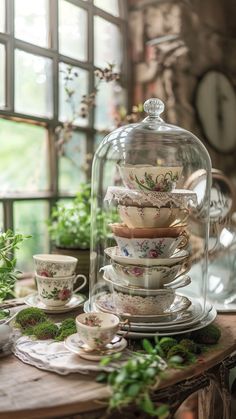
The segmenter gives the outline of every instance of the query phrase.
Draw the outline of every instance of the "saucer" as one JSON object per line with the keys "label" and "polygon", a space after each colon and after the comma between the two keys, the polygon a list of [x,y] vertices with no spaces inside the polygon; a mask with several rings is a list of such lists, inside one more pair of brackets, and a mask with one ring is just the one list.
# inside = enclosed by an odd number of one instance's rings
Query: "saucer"
{"label": "saucer", "polygon": [[36,307],[41,309],[46,313],[56,314],[68,312],[73,310],[83,304],[86,299],[86,296],[82,294],[73,294],[73,295],[70,301],[63,306],[48,307],[43,303],[41,302],[37,293],[35,293],[27,296],[24,300],[25,304],[32,307]]}
{"label": "saucer", "polygon": [[164,320],[171,317],[176,315],[177,313],[182,312],[188,309],[192,303],[187,297],[177,294],[175,295],[175,299],[173,303],[170,308],[166,310],[161,314],[146,315],[142,314],[138,315],[139,314],[123,313],[118,313],[116,308],[113,303],[112,298],[112,294],[106,293],[101,293],[96,299],[95,304],[98,310],[98,311],[109,312],[120,316],[123,318],[128,319],[132,322],[150,322],[154,321],[155,322],[159,320]]}
{"label": "saucer", "polygon": [[122,337],[116,335],[112,341],[104,347],[103,351],[95,350],[91,350],[81,339],[77,333],[76,333],[66,338],[64,344],[67,349],[72,352],[87,360],[96,361],[100,361],[104,356],[113,354],[119,352],[123,351],[127,345],[127,340]]}

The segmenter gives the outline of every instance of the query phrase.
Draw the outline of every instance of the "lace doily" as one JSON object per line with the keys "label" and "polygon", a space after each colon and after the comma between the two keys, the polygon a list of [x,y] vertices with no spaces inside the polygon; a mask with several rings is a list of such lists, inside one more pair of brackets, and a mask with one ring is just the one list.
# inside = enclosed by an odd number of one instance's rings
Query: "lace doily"
{"label": "lace doily", "polygon": [[[62,375],[66,375],[70,373],[76,373],[87,374],[91,371],[95,372],[104,371],[110,372],[120,367],[122,363],[121,360],[114,362],[114,361],[107,366],[101,366],[98,362],[86,360],[81,358],[76,354],[74,354],[65,348],[64,342],[57,342],[50,340],[33,340],[25,336],[21,336],[15,343],[13,349],[13,354],[23,362],[44,370],[55,372]],[[122,360],[126,359],[130,355],[130,351],[126,349],[123,352]]]}
{"label": "lace doily", "polygon": [[123,205],[129,206],[152,207],[169,207],[182,208],[195,207],[197,204],[197,194],[190,190],[184,189],[176,189],[171,192],[160,192],[150,191],[146,192],[134,190],[122,187],[109,186],[106,193],[104,200],[109,202],[114,201],[118,204]]}

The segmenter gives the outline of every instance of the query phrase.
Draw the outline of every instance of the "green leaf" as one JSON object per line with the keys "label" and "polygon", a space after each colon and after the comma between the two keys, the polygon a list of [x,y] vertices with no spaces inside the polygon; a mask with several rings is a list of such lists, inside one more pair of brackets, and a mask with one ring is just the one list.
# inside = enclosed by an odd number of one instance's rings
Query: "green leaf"
{"label": "green leaf", "polygon": [[139,405],[142,409],[145,412],[152,415],[155,413],[155,407],[153,403],[150,398],[150,397],[148,393],[145,393],[143,397],[140,401]]}
{"label": "green leaf", "polygon": [[153,368],[150,367],[146,369],[145,374],[146,376],[151,378],[156,376],[156,370]]}
{"label": "green leaf", "polygon": [[101,359],[100,364],[101,366],[105,366],[109,364],[112,360],[112,358],[110,357],[105,357]]}
{"label": "green leaf", "polygon": [[142,344],[142,345],[146,352],[150,354],[153,353],[153,347],[149,340],[145,339],[143,339]]}
{"label": "green leaf", "polygon": [[115,353],[113,356],[113,359],[116,360],[120,359],[122,357],[122,353],[121,352],[117,352],[119,353]]}
{"label": "green leaf", "polygon": [[168,417],[170,413],[169,408],[169,406],[167,405],[163,405],[159,406],[156,410],[156,413],[160,419],[164,419]]}
{"label": "green leaf", "polygon": [[116,377],[115,381],[116,381],[117,384],[122,383],[128,376],[127,371],[125,369],[121,369],[121,370]]}
{"label": "green leaf", "polygon": [[127,394],[128,396],[133,398],[139,394],[137,393],[139,393],[142,386],[142,384],[140,383],[133,383],[135,384],[131,384],[127,389]]}
{"label": "green leaf", "polygon": [[107,374],[104,372],[101,373],[97,375],[99,376],[96,377],[96,381],[99,382],[106,382],[107,380]]}

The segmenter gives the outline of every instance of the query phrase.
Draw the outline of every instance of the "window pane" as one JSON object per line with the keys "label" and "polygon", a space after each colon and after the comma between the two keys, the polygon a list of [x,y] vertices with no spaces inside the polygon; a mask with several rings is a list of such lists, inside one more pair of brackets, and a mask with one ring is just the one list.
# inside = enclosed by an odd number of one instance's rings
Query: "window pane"
{"label": "window pane", "polygon": [[2,119],[0,119],[0,141],[1,145],[0,162],[0,193],[5,194],[12,192],[17,192],[21,191],[25,192],[45,190],[49,189],[48,175],[47,154],[47,132],[45,128],[23,123],[19,123]]}
{"label": "window pane", "polygon": [[22,113],[48,117],[52,117],[52,60],[47,58],[27,53],[17,49],[15,52],[15,111]]}
{"label": "window pane", "polygon": [[117,26],[98,16],[94,16],[94,60],[95,66],[102,67],[106,66],[108,63],[115,64],[115,68],[118,70],[120,69],[122,57],[122,52],[121,37],[119,29]]}
{"label": "window pane", "polygon": [[44,47],[48,46],[48,0],[33,1],[31,0],[15,0],[15,37],[34,44]]}
{"label": "window pane", "polygon": [[5,105],[5,84],[6,80],[5,75],[5,46],[2,44],[0,44],[0,107],[4,107]]}
{"label": "window pane", "polygon": [[[66,120],[73,121],[73,123],[79,125],[84,126],[88,124],[88,119],[80,117],[76,118],[76,114],[80,111],[80,103],[82,96],[88,94],[88,71],[75,67],[68,66],[68,65],[60,62],[59,69],[59,94],[60,98],[59,107],[59,116],[60,120],[64,121]],[[68,99],[69,95],[65,92],[72,92],[76,92]]]}
{"label": "window pane", "polygon": [[119,16],[119,4],[118,0],[94,0],[94,5],[102,9],[107,12],[112,14],[116,16]]}
{"label": "window pane", "polygon": [[5,32],[5,12],[6,14],[5,9],[5,0],[0,0],[0,32]]}
{"label": "window pane", "polygon": [[22,271],[33,271],[33,262],[32,255],[39,253],[48,253],[49,249],[49,242],[46,221],[49,217],[49,207],[46,201],[41,200],[39,201],[23,201],[14,203],[14,231],[20,233],[28,235],[32,235],[32,237],[24,242],[20,248],[16,253],[17,261],[17,268]]}
{"label": "window pane", "polygon": [[60,0],[59,7],[59,50],[61,54],[83,61],[87,60],[87,12],[83,9],[76,6],[64,0]]}
{"label": "window pane", "polygon": [[117,112],[118,108],[122,105],[124,106],[125,102],[124,97],[124,92],[120,86],[115,82],[104,83],[99,86],[99,90],[96,98],[95,119],[95,128],[99,130],[105,130],[114,129],[115,119]]}
{"label": "window pane", "polygon": [[59,188],[60,192],[77,192],[81,183],[85,181],[86,159],[86,136],[82,133],[74,132],[72,137],[69,142],[65,146],[65,155],[60,157],[59,162]]}

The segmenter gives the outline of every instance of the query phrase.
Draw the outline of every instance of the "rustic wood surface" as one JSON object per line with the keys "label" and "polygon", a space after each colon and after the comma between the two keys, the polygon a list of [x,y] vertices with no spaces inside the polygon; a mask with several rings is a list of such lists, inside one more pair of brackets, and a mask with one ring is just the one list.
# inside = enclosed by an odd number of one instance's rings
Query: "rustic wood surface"
{"label": "rustic wood surface", "polygon": [[[21,419],[62,417],[68,415],[73,415],[77,414],[76,418],[89,418],[94,416],[84,412],[90,412],[97,411],[104,406],[103,402],[109,394],[109,389],[104,385],[96,383],[94,375],[71,374],[67,376],[61,376],[54,373],[44,371],[23,363],[12,355],[0,359],[0,419]],[[222,361],[229,355],[236,350],[236,340],[235,315],[218,315],[216,322],[221,328],[222,332],[222,337],[217,347],[210,351],[200,358],[198,362],[185,370],[171,371],[167,374],[160,387],[164,388],[190,378],[198,376],[204,373],[210,368]],[[113,415],[113,419],[117,416]]]}

